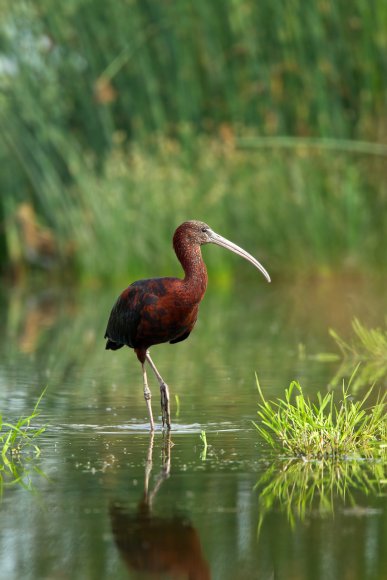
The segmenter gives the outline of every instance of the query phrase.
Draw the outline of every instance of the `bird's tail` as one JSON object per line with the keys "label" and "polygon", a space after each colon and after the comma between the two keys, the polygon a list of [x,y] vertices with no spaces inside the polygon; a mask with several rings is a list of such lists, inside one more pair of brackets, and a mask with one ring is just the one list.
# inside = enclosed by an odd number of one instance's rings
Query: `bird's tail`
{"label": "bird's tail", "polygon": [[109,339],[108,338],[105,348],[107,350],[111,349],[112,350],[117,350],[123,347],[125,345],[118,343],[117,343]]}

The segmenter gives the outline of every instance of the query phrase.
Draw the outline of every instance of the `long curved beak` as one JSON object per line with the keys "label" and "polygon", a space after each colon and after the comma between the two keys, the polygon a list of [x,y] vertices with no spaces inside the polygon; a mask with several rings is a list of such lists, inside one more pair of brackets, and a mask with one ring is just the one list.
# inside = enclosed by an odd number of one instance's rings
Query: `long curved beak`
{"label": "long curved beak", "polygon": [[265,268],[253,256],[237,245],[216,233],[211,230],[208,232],[209,236],[209,243],[213,243],[227,249],[236,254],[240,256],[253,264],[256,268],[260,270],[263,275],[264,275],[268,282],[271,282],[271,278]]}

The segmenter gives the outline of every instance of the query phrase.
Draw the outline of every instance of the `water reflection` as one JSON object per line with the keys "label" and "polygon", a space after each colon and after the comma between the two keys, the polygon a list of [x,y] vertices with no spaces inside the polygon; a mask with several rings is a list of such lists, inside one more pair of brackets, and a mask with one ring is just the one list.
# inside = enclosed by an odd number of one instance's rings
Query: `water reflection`
{"label": "water reflection", "polygon": [[[373,324],[375,312],[383,313],[387,307],[384,288],[357,280],[356,288],[350,281],[332,279],[321,284],[276,285],[271,288],[261,287],[258,294],[246,285],[222,292],[220,288],[210,287],[201,307],[201,314],[196,331],[189,340],[176,346],[160,345],[158,357],[161,374],[168,376],[173,395],[178,395],[181,403],[181,420],[187,424],[192,420],[185,413],[194,404],[201,407],[205,416],[208,411],[212,419],[233,420],[238,409],[238,417],[254,415],[251,402],[255,390],[254,371],[258,372],[264,388],[272,394],[282,394],[284,386],[296,378],[313,389],[328,383],[337,370],[337,362],[323,362],[300,356],[296,345],[303,344],[309,354],[336,350],[334,342],[327,332],[330,326],[347,336],[353,315],[359,316],[365,324]],[[20,289],[0,295],[0,320],[3,330],[3,339],[0,343],[0,381],[5,400],[16,392],[19,397],[32,398],[49,382],[49,396],[62,394],[63,404],[68,404],[67,394],[77,385],[77,396],[88,397],[93,382],[92,394],[108,399],[111,407],[122,403],[122,393],[129,394],[139,406],[126,420],[134,417],[142,421],[143,394],[135,359],[125,351],[109,357],[104,351],[103,337],[107,316],[111,306],[111,290],[89,289],[75,293],[56,289],[24,292]],[[372,317],[367,307],[372,303]],[[250,316],[246,318],[246,303]]]}
{"label": "water reflection", "polygon": [[[144,542],[148,544],[148,562],[166,566],[176,556],[170,544],[179,545],[180,576],[193,564],[221,580],[255,578],[298,579],[347,578],[372,580],[383,577],[386,567],[385,532],[387,524],[386,498],[379,494],[377,467],[367,464],[360,475],[361,463],[348,468],[348,474],[315,466],[299,474],[293,465],[267,473],[268,450],[260,442],[250,422],[256,418],[258,397],[254,375],[257,370],[266,398],[281,397],[292,379],[301,381],[309,397],[326,386],[339,368],[336,361],[321,362],[308,355],[337,350],[327,330],[333,326],[346,340],[351,334],[351,320],[357,315],[370,328],[386,315],[387,299],[384,283],[328,281],[294,286],[276,283],[271,288],[250,286],[244,281],[236,280],[234,289],[223,292],[212,283],[203,302],[198,325],[190,340],[175,346],[159,345],[157,357],[161,373],[169,377],[172,395],[173,424],[174,449],[166,448],[162,467],[151,472],[152,448],[148,451],[147,417],[136,359],[128,349],[110,357],[104,350],[103,336],[113,290],[88,289],[69,296],[62,291],[0,291],[0,411],[12,420],[31,409],[44,386],[49,385],[41,406],[41,421],[49,426],[42,436],[41,456],[36,464],[50,477],[33,476],[40,500],[17,484],[5,493],[1,504],[0,575],[12,580],[61,577],[65,568],[68,578],[128,578],[152,574],[144,568]],[[260,536],[256,536],[258,520],[257,493],[252,490],[259,479],[260,509],[264,516]],[[209,446],[205,462],[201,458],[200,430],[206,430]],[[156,432],[153,458],[162,452]],[[346,476],[347,486],[342,496],[338,491]],[[287,508],[294,519],[293,528],[289,523]],[[299,344],[305,345],[305,353],[296,351]],[[329,477],[337,481],[330,489]],[[304,476],[304,489],[297,487]],[[144,491],[137,487],[144,479]],[[173,394],[179,397],[178,409]]]}
{"label": "water reflection", "polygon": [[29,491],[35,491],[35,487],[34,482],[35,476],[46,477],[45,473],[34,463],[34,459],[29,457],[23,459],[18,456],[14,458],[9,459],[6,455],[2,455],[0,461],[0,502],[1,500],[5,489],[12,486],[18,485]]}
{"label": "water reflection", "polygon": [[187,518],[177,515],[172,515],[168,517],[155,515],[153,511],[153,503],[162,484],[170,475],[172,442],[169,434],[165,436],[163,447],[163,465],[152,490],[149,489],[149,481],[152,469],[154,434],[151,433],[145,469],[144,484],[144,492],[136,510],[132,511],[117,503],[113,503],[110,507],[111,524],[115,542],[121,555],[129,569],[158,575],[165,574],[172,578],[186,577],[193,580],[206,580],[210,578],[209,567],[203,556],[198,532]]}
{"label": "water reflection", "polygon": [[[387,456],[385,448],[380,448],[380,459],[366,460],[353,460],[335,461],[331,460],[303,461],[296,459],[271,465],[260,477],[256,485],[256,489],[259,493],[259,531],[263,525],[266,514],[274,509],[286,513],[289,522],[293,528],[297,518],[302,521],[313,513],[322,515],[333,514],[335,510],[345,507],[348,514],[351,509],[354,513],[367,511],[357,505],[356,492],[360,492],[362,496],[376,496],[381,495],[387,482]],[[337,499],[341,505],[337,506]]]}

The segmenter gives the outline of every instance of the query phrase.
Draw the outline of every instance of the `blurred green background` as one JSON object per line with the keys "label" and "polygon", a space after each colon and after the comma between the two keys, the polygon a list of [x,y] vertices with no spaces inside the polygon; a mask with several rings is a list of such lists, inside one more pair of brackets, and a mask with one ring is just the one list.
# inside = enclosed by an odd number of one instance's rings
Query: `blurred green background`
{"label": "blurred green background", "polygon": [[[31,273],[86,282],[125,279],[144,273],[155,275],[180,272],[170,245],[174,228],[184,219],[200,219],[255,254],[272,273],[356,271],[379,268],[384,263],[387,233],[387,3],[383,0],[275,0],[181,0],[175,2],[168,0],[67,0],[58,4],[48,0],[0,0],[0,245],[1,273],[17,279],[28,278]],[[230,256],[207,252],[208,266],[227,279],[235,265]]]}

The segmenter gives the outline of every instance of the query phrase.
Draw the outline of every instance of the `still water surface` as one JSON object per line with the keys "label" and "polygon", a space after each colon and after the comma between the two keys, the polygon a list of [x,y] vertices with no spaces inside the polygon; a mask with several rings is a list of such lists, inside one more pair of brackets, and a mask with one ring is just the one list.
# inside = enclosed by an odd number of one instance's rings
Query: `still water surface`
{"label": "still water surface", "polygon": [[[120,288],[69,293],[59,290],[2,292],[0,312],[2,331],[0,347],[0,409],[9,421],[31,411],[43,387],[48,384],[38,423],[49,426],[40,439],[41,457],[26,465],[25,481],[32,480],[33,492],[19,485],[4,486],[0,506],[0,578],[15,579],[195,578],[200,579],[381,579],[387,577],[387,510],[385,465],[365,466],[364,478],[348,467],[345,498],[325,481],[326,495],[317,492],[300,514],[292,503],[279,502],[275,493],[262,503],[263,493],[276,477],[282,488],[293,470],[262,444],[251,422],[256,418],[258,397],[253,373],[257,372],[267,398],[281,396],[291,380],[298,379],[311,398],[319,390],[324,391],[339,371],[340,361],[316,359],[315,354],[339,351],[327,332],[330,326],[349,338],[354,315],[369,326],[384,325],[387,304],[384,279],[344,279],[265,284],[255,280],[242,281],[227,291],[210,283],[196,327],[189,340],[177,345],[160,345],[152,350],[154,360],[171,388],[173,429],[169,441],[159,428],[152,439],[148,433],[140,364],[129,349],[113,352],[104,350],[103,334],[109,310]],[[153,409],[160,426],[158,387],[149,373],[153,388]],[[296,497],[304,497],[305,489],[297,495],[301,475],[290,481]],[[199,435],[202,429],[206,431],[208,446],[206,454]]]}

